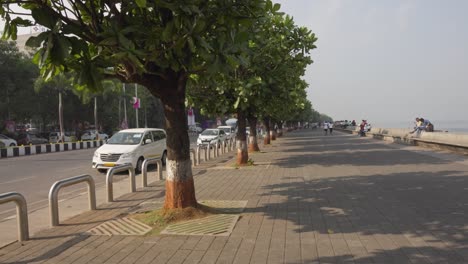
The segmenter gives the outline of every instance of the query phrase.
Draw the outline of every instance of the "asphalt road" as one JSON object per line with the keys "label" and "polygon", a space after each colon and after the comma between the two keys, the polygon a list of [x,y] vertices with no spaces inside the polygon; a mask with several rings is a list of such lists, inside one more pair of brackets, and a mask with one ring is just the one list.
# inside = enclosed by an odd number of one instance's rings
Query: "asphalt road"
{"label": "asphalt road", "polygon": [[[74,176],[85,174],[91,175],[94,179],[97,186],[103,185],[105,181],[105,174],[102,174],[91,168],[91,161],[93,153],[96,149],[85,149],[66,152],[61,152],[2,159],[0,161],[0,193],[15,191],[20,193],[25,196],[29,211],[31,211],[48,205],[48,192],[53,183],[56,181]],[[60,198],[79,193],[86,189],[86,184],[81,185],[71,186],[64,189],[60,192]],[[5,218],[15,214],[15,206],[11,204],[0,205],[0,221]]]}

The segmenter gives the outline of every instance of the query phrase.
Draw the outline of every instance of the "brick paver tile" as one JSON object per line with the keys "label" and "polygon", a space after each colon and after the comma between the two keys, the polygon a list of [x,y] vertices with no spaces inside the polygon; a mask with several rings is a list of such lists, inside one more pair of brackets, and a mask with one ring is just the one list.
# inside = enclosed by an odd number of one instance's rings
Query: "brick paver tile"
{"label": "brick paver tile", "polygon": [[191,252],[184,261],[183,263],[186,264],[193,264],[200,263],[200,261],[204,255],[205,253],[205,251],[197,250],[195,250]]}

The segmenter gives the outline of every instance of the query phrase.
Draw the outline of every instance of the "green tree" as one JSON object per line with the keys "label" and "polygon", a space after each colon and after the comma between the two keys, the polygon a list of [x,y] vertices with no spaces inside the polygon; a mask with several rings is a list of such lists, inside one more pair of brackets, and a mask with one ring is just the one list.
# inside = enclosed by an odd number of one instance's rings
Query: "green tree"
{"label": "green tree", "polygon": [[[310,50],[314,48],[315,36],[310,30],[295,25],[291,17],[278,13],[270,12],[246,30],[250,32],[248,36],[249,42],[240,62],[231,59],[230,63],[235,70],[227,74],[222,72],[216,79],[216,84],[204,83],[195,78],[195,89],[189,91],[191,102],[211,114],[222,113],[220,114],[236,112],[238,119],[238,138],[237,163],[242,165],[247,163],[248,157],[245,130],[247,117],[250,125],[250,141],[249,150],[254,151],[260,150],[256,141],[256,126],[258,117],[263,117],[267,122],[272,116],[272,112],[278,112],[283,106],[287,109],[293,102],[286,99],[298,93],[306,87],[295,85],[303,74],[306,66],[312,62],[308,54]],[[276,5],[272,10],[279,10],[279,5]],[[269,121],[264,124],[268,131]],[[220,96],[211,96],[215,94]]]}
{"label": "green tree", "polygon": [[35,113],[37,104],[33,96],[34,92],[33,87],[34,81],[38,74],[38,69],[25,54],[19,52],[14,42],[8,41],[0,40],[0,124],[3,124],[2,120],[11,120],[22,121]]}
{"label": "green tree", "polygon": [[[231,54],[236,55],[238,44],[245,42],[245,34],[238,25],[251,23],[264,13],[265,3],[272,7],[271,0],[222,0],[212,1],[200,0],[148,1],[71,1],[67,4],[60,0],[42,1],[3,0],[0,9],[0,15],[6,20],[4,36],[15,38],[18,26],[29,26],[34,23],[44,26],[47,30],[36,37],[31,37],[26,44],[40,48],[33,59],[40,66],[42,76],[49,78],[63,71],[73,71],[77,73],[76,82],[80,85],[85,85],[90,89],[101,89],[101,79],[106,77],[119,79],[124,82],[137,83],[144,86],[155,96],[161,99],[165,112],[165,125],[167,133],[167,172],[165,208],[177,208],[197,205],[190,159],[188,129],[186,120],[185,101],[186,84],[190,73],[203,72],[205,78],[214,73],[229,70],[230,66],[226,62]],[[32,19],[13,18],[15,12],[10,8],[14,3],[31,12]]]}
{"label": "green tree", "polygon": [[60,133],[58,141],[60,142],[64,142],[65,131],[64,128],[63,104],[62,97],[64,93],[69,92],[73,89],[72,81],[68,75],[64,74],[60,74],[55,76],[49,80],[45,80],[41,78],[38,78],[35,83],[35,87],[36,93],[44,89],[57,91],[58,97],[58,117],[59,129]]}

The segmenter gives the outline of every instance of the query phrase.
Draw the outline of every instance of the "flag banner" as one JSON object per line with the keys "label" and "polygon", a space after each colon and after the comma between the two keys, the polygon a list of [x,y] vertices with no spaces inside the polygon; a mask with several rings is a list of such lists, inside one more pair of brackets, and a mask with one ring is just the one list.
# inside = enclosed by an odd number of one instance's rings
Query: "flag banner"
{"label": "flag banner", "polygon": [[187,115],[188,119],[188,125],[191,126],[195,125],[195,116],[194,112],[192,108],[191,107],[188,111]]}
{"label": "flag banner", "polygon": [[133,104],[133,108],[135,109],[139,109],[140,107],[140,99],[136,97],[133,97],[132,104]]}

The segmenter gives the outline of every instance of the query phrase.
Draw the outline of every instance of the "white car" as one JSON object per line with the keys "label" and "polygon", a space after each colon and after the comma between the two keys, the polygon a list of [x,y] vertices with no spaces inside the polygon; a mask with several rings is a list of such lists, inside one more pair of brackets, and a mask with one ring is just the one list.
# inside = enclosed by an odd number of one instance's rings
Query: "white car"
{"label": "white car", "polygon": [[87,130],[82,134],[81,139],[82,141],[89,140],[104,140],[104,141],[108,139],[109,137],[108,135],[102,132],[98,132],[95,130]]}
{"label": "white car", "polygon": [[0,140],[4,145],[6,147],[10,147],[17,146],[17,141],[13,139],[6,136],[7,135],[0,134]]}
{"label": "white car", "polygon": [[218,130],[219,129],[223,130],[226,134],[226,139],[228,140],[232,139],[236,137],[236,133],[234,128],[230,126],[218,126]]}
{"label": "white car", "polygon": [[92,167],[102,171],[121,164],[132,164],[136,171],[141,171],[144,159],[151,158],[161,158],[163,165],[165,164],[167,154],[166,145],[166,134],[163,129],[149,128],[141,128],[139,129],[130,129],[122,130],[115,134],[102,146],[95,151],[92,163]]}
{"label": "white car", "polygon": [[[49,141],[50,143],[54,143],[59,142],[60,136],[60,132],[51,132],[49,135]],[[70,142],[75,141],[73,136],[71,136],[67,133],[64,133],[64,142]]]}
{"label": "white car", "polygon": [[226,133],[221,129],[215,128],[217,129],[207,129],[202,132],[199,136],[197,140],[197,145],[207,145],[209,142],[211,145],[215,145],[218,141],[218,144],[221,144],[221,142],[226,140]]}

